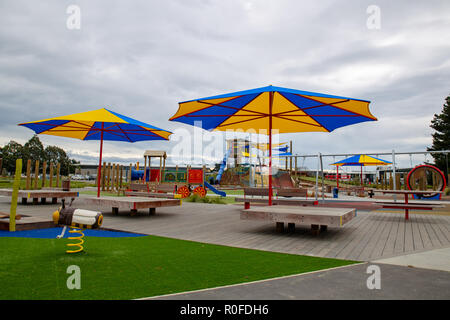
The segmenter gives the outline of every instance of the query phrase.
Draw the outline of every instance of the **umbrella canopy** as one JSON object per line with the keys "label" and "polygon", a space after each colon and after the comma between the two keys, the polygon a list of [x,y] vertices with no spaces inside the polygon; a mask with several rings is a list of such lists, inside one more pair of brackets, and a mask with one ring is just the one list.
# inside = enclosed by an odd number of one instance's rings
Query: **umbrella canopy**
{"label": "umbrella canopy", "polygon": [[[196,126],[199,120],[203,128],[209,130],[260,130],[259,133],[266,132],[269,136],[269,189],[272,189],[271,178],[272,136],[273,129],[277,133],[310,132],[331,132],[340,127],[355,124],[361,122],[378,120],[370,113],[369,106],[370,101],[338,96],[271,86],[187,101],[179,103],[179,108],[175,115],[169,119]],[[269,195],[269,205],[271,205],[272,193],[270,190]]]}
{"label": "umbrella canopy", "polygon": [[100,156],[98,176],[98,191],[97,196],[100,196],[100,185],[102,154],[103,140],[118,141],[134,142],[150,140],[169,140],[169,136],[173,133],[125,116],[104,108],[101,109],[69,115],[18,124],[33,130],[38,134],[43,134],[67,137],[83,140],[100,140]]}
{"label": "umbrella canopy", "polygon": [[337,186],[339,186],[338,181],[338,167],[341,166],[360,166],[361,168],[361,186],[362,184],[362,167],[365,166],[371,166],[390,165],[393,163],[392,162],[366,155],[357,155],[350,157],[334,163],[330,165],[335,165],[337,169]]}

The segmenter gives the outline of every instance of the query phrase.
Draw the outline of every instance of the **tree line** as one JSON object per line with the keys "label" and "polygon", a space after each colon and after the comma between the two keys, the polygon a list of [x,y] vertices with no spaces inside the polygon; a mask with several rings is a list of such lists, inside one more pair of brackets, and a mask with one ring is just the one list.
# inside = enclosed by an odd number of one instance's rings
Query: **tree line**
{"label": "tree line", "polygon": [[[44,146],[36,134],[32,138],[23,145],[17,142],[12,140],[1,148],[0,146],[0,157],[2,160],[2,167],[7,173],[12,174],[15,172],[16,159],[21,159],[26,163],[27,160],[31,159],[33,168],[36,160],[39,160],[40,168],[41,169],[44,162],[51,163],[60,163],[60,175],[68,175],[74,173],[80,162],[69,158],[66,152],[61,148],[54,146],[50,146],[44,147]],[[23,165],[23,172],[26,172],[26,165]]]}

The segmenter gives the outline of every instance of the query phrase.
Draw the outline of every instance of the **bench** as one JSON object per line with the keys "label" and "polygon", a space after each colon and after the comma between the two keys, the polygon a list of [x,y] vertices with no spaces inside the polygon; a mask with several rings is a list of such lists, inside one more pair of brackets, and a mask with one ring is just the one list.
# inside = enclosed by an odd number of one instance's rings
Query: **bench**
{"label": "bench", "polygon": [[[42,189],[44,190],[18,190],[18,198],[21,198],[21,204],[27,204],[28,199],[32,199],[33,204],[38,204],[40,198],[42,204],[45,204],[47,198],[52,198],[52,204],[57,204],[57,199],[66,198],[75,198],[79,196],[79,193],[75,191],[69,191]],[[0,189],[0,195],[8,196],[12,196],[12,189]]]}
{"label": "bench", "polygon": [[406,203],[402,202],[386,201],[377,201],[374,203],[381,205],[383,209],[384,208],[397,209],[404,209],[405,211],[405,220],[408,220],[409,216],[409,210],[432,210],[435,208],[444,208],[445,206],[440,204],[428,203]]}
{"label": "bench", "polygon": [[[288,188],[284,189],[274,189],[276,198],[272,198],[272,205],[300,205],[304,206],[309,205],[317,205],[318,201],[314,200],[290,199],[280,199],[277,197],[307,197],[307,190],[299,188]],[[269,197],[269,188],[244,188],[244,197],[236,197],[235,200],[237,202],[244,202],[244,206],[245,210],[250,208],[250,203],[267,203],[268,199],[263,197]],[[261,196],[258,198],[254,198],[254,196]],[[251,198],[247,196],[252,196]]]}
{"label": "bench", "polygon": [[303,207],[281,206],[266,206],[262,207],[242,210],[240,217],[243,220],[258,220],[275,222],[277,231],[282,232],[284,229],[284,224],[287,223],[288,231],[295,231],[295,224],[304,225],[311,225],[311,230],[313,234],[318,235],[322,231],[326,231],[328,227],[342,227],[356,216],[356,208],[332,208],[328,207],[324,208],[318,207]]}
{"label": "bench", "polygon": [[174,194],[167,194],[174,191],[174,186],[165,184],[158,185],[140,184],[132,183],[127,190],[124,190],[123,194],[126,196],[150,197],[159,198],[176,198]]}
{"label": "bench", "polygon": [[87,198],[82,199],[88,204],[96,206],[108,206],[112,207],[112,214],[118,214],[120,208],[121,209],[129,210],[132,216],[136,215],[138,209],[149,209],[149,214],[151,215],[155,214],[156,208],[170,206],[180,206],[182,202],[178,199],[160,199],[152,198],[130,197],[108,197],[92,198]]}

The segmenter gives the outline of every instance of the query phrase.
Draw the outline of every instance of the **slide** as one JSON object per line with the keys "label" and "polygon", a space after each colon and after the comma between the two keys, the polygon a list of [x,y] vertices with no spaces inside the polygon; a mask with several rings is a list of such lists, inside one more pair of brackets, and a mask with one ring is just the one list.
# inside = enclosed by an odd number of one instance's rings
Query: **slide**
{"label": "slide", "polygon": [[221,178],[224,171],[226,167],[227,160],[229,156],[231,153],[231,149],[232,148],[228,149],[226,153],[222,163],[219,169],[219,171],[216,177],[217,184],[218,183],[220,183]]}
{"label": "slide", "polygon": [[209,189],[215,193],[221,196],[226,197],[226,193],[222,191],[220,191],[215,188],[208,183],[206,182],[204,182],[205,187]]}

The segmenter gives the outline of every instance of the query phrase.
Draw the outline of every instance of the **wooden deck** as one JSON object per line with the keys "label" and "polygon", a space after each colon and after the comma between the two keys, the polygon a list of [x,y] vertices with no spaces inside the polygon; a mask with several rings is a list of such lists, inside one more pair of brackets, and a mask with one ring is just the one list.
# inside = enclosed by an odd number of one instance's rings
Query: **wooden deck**
{"label": "wooden deck", "polygon": [[[245,221],[240,219],[242,205],[219,205],[183,202],[182,206],[160,207],[157,215],[148,215],[146,210],[138,210],[138,214],[131,219],[125,215],[112,215],[110,208],[102,210],[104,217],[103,228],[113,229],[223,245],[288,253],[364,261],[368,261],[410,253],[450,246],[450,215],[436,215],[431,211],[411,211],[409,220],[405,221],[403,212],[394,210],[378,210],[369,212],[359,209],[356,216],[342,227],[329,227],[327,231],[315,236],[310,233],[310,226],[297,226],[294,232],[276,232],[274,223],[262,221]],[[47,206],[22,206],[18,213],[46,218],[50,218],[56,204]],[[73,207],[95,210],[99,207],[85,201],[88,198],[83,195],[74,201]],[[0,196],[0,211],[9,212],[10,200]]]}

